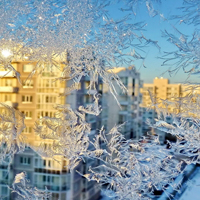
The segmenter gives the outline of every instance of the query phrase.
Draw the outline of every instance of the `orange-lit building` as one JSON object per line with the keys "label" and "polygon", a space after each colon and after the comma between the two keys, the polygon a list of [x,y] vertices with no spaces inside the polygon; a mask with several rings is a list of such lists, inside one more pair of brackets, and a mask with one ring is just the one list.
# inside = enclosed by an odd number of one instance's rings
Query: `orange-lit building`
{"label": "orange-lit building", "polygon": [[[59,94],[63,93],[67,83],[65,82],[55,81],[55,78],[60,76],[62,68],[65,64],[60,64],[60,70],[55,67],[51,69],[47,66],[44,67],[44,71],[40,75],[36,74],[29,76],[31,71],[35,68],[36,63],[27,61],[17,61],[12,63],[12,65],[20,74],[21,83],[18,81],[13,72],[3,71],[5,70],[0,71],[0,101],[24,113],[26,117],[25,120],[26,127],[23,132],[23,135],[27,138],[27,142],[33,145],[40,145],[40,137],[34,134],[34,125],[36,120],[45,116],[54,117],[56,111],[53,106],[56,104],[65,104],[71,97],[60,96]],[[15,174],[26,171],[27,177],[32,185],[43,190],[46,186],[49,191],[52,192],[52,200],[80,200],[99,199],[99,190],[94,183],[90,184],[85,181],[79,174],[75,172],[77,170],[82,172],[84,167],[82,164],[78,165],[76,169],[71,173],[66,169],[66,162],[61,156],[57,156],[55,160],[59,160],[59,163],[50,158],[42,158],[38,155],[30,148],[26,148],[25,152],[21,153],[15,155],[10,171],[6,176],[7,166],[2,164],[0,171],[0,192],[5,198],[7,200],[14,197],[10,196],[10,192],[5,184],[13,182]],[[96,130],[97,119],[96,118],[91,122]],[[48,140],[47,145],[51,144],[53,140]],[[78,96],[76,92],[71,96]],[[3,107],[1,107],[0,112],[3,112]],[[77,104],[73,109],[77,109]],[[85,98],[80,92],[79,97],[81,94],[83,98]],[[86,84],[84,80],[82,85]]]}
{"label": "orange-lit building", "polygon": [[[152,103],[157,105],[158,107],[166,109],[168,113],[181,113],[185,112],[185,108],[176,102],[180,97],[184,97],[190,94],[196,92],[194,93],[200,94],[200,89],[198,88],[194,89],[194,91],[191,90],[190,85],[174,84],[170,84],[168,79],[160,78],[156,77],[153,81],[153,83],[145,83],[143,84],[143,88],[141,90],[142,96],[142,100],[141,107],[143,107],[143,122],[142,126],[143,130],[143,134],[144,134],[151,130],[147,124],[146,123],[147,118],[151,123],[155,123],[154,119],[157,118],[157,112],[156,112],[154,107],[153,106],[151,107]],[[166,136],[163,132],[159,137],[160,137],[160,141],[164,142],[166,138]],[[172,118],[169,116],[167,116],[166,119],[168,123],[172,123]],[[168,100],[172,103],[168,104],[165,104],[165,100]],[[150,92],[152,96],[152,98],[151,99]],[[151,108],[152,109],[147,109],[147,108]],[[168,134],[167,137],[169,136]]]}

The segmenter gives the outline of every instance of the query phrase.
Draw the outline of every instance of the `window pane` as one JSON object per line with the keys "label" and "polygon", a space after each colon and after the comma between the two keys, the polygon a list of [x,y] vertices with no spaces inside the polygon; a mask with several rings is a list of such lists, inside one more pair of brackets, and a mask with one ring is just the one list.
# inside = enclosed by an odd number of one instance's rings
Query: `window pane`
{"label": "window pane", "polygon": [[35,65],[26,64],[24,65],[23,66],[23,72],[31,72],[33,70],[34,66]]}

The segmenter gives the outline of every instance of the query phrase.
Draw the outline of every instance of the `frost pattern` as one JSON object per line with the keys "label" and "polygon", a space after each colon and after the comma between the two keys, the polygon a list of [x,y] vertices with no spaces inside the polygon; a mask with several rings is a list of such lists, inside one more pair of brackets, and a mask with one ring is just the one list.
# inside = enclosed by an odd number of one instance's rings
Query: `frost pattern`
{"label": "frost pattern", "polygon": [[[200,156],[199,151],[200,146],[199,143],[199,130],[200,126],[199,115],[200,108],[199,107],[200,95],[194,91],[198,91],[199,87],[198,85],[191,85],[185,88],[189,92],[186,96],[174,98],[174,100],[170,100],[160,101],[160,104],[153,104],[158,114],[158,118],[154,124],[148,124],[152,127],[175,136],[177,139],[176,143],[170,143],[170,148],[174,149],[175,153],[179,155],[183,155],[185,157],[184,162],[188,164],[195,164],[199,163]],[[167,116],[171,117],[173,120],[171,124],[166,122],[166,118]],[[168,105],[174,108],[174,112],[167,112]],[[164,103],[165,105],[159,106]]]}
{"label": "frost pattern", "polygon": [[164,56],[160,59],[164,59],[163,65],[165,66],[174,66],[173,68],[169,67],[169,70],[167,70],[171,76],[172,73],[176,73],[182,68],[184,72],[189,74],[190,75],[198,75],[199,73],[199,68],[200,62],[199,57],[200,53],[199,50],[200,40],[199,31],[194,32],[192,37],[189,37],[179,31],[175,28],[177,35],[166,32],[168,31],[163,32],[163,37],[166,37],[168,41],[177,47],[177,51],[166,52]]}
{"label": "frost pattern", "polygon": [[[110,76],[108,70],[114,66],[131,64],[136,59],[144,60],[144,56],[140,55],[139,51],[140,47],[137,43],[142,41],[141,32],[146,24],[140,23],[130,23],[130,14],[121,19],[115,20],[108,15],[107,8],[116,2],[105,0],[86,1],[84,0],[75,1],[71,0],[66,1],[46,0],[42,1],[36,0],[27,1],[23,0],[18,0],[14,1],[1,1],[1,9],[0,24],[2,28],[0,40],[0,52],[8,51],[7,55],[0,53],[0,66],[6,70],[13,71],[20,81],[20,74],[16,71],[12,65],[12,61],[19,60],[27,60],[31,62],[36,62],[36,65],[29,77],[36,73],[41,73],[47,65],[52,69],[55,67],[59,68],[59,62],[65,65],[61,72],[60,81],[72,79],[75,85],[70,88],[76,90],[76,84],[80,82],[81,78],[85,76],[90,76],[91,83],[89,89],[94,88],[94,84],[98,82],[98,77],[101,76],[105,84],[111,85]],[[128,49],[130,46],[135,54],[126,53],[122,50]],[[123,84],[118,80],[121,86]]]}
{"label": "frost pattern", "polygon": [[[140,200],[153,198],[153,194],[154,190],[166,190],[166,185],[171,184],[173,179],[177,177],[183,171],[182,162],[178,162],[173,156],[169,155],[169,152],[163,147],[156,146],[158,139],[153,137],[151,143],[147,143],[148,138],[144,138],[140,142],[135,142],[131,140],[125,140],[123,136],[120,134],[119,130],[122,126],[116,126],[106,135],[103,128],[91,144],[96,149],[88,153],[89,158],[96,158],[102,162],[99,166],[89,169],[89,174],[83,176],[89,180],[94,180],[103,185],[107,185],[107,188],[104,192],[108,195],[110,194],[110,190],[114,191],[110,197],[120,199],[126,199],[128,200],[133,199]],[[105,141],[107,149],[101,149],[99,145]]]}
{"label": "frost pattern", "polygon": [[[164,17],[154,7],[154,3],[161,2],[157,0],[151,1],[125,0],[126,7],[120,10],[128,13],[121,19],[114,20],[107,12],[107,8],[113,5],[116,1],[102,0],[89,1],[81,0],[77,1],[37,0],[17,0],[13,1],[1,1],[0,14],[0,67],[8,71],[13,71],[20,83],[20,75],[11,63],[18,60],[36,62],[35,67],[28,78],[32,77],[35,73],[41,74],[48,65],[52,71],[55,66],[60,69],[61,75],[55,80],[59,81],[72,80],[73,84],[61,95],[66,95],[73,91],[78,89],[78,85],[83,77],[90,77],[90,82],[88,94],[94,94],[94,103],[86,107],[80,106],[78,110],[72,110],[68,105],[56,105],[57,114],[54,118],[44,117],[35,123],[35,133],[43,140],[39,146],[30,146],[43,157],[64,156],[69,162],[69,169],[75,168],[84,158],[97,159],[102,164],[89,170],[89,174],[83,175],[89,180],[94,180],[103,185],[108,185],[106,192],[113,190],[114,194],[113,198],[142,200],[154,198],[153,191],[158,190],[166,190],[166,185],[172,185],[173,179],[184,172],[184,164],[199,163],[199,96],[189,95],[183,98],[177,98],[173,101],[164,100],[156,103],[152,97],[153,106],[157,109],[159,115],[155,124],[149,124],[153,127],[176,136],[178,141],[174,144],[170,143],[170,147],[175,149],[175,153],[187,156],[182,162],[178,162],[166,149],[158,148],[159,138],[143,138],[137,142],[125,140],[119,131],[122,125],[115,127],[107,134],[101,129],[99,134],[91,141],[89,135],[91,129],[85,118],[85,114],[99,115],[101,111],[98,101],[100,96],[94,92],[100,76],[115,98],[117,93],[112,83],[114,79],[124,92],[126,89],[118,76],[110,72],[113,66],[130,65],[135,59],[146,60],[140,52],[144,50],[142,44],[146,45],[151,44],[159,48],[158,42],[146,38],[142,32],[147,24],[139,22],[130,23],[131,13],[136,14],[137,4],[146,3],[146,7],[151,17],[159,16]],[[163,64],[175,63],[175,68],[169,71],[170,73],[182,68],[189,74],[199,74],[199,31],[194,33],[192,39],[181,33],[176,29],[180,37],[178,37],[165,31],[163,35],[179,49],[177,51],[165,53]],[[14,154],[24,150],[25,142],[20,132],[25,128],[24,117],[21,113],[2,103],[5,112],[0,115],[1,152],[0,157],[1,163],[6,161],[6,157],[10,161]],[[34,188],[27,186],[26,174],[22,172],[16,176],[11,188],[12,192],[18,195],[18,199],[48,199],[50,194],[41,192]],[[194,0],[184,0],[185,4],[182,8],[185,13],[180,22],[199,24],[199,2]],[[172,124],[165,122],[167,115],[172,115],[174,120]],[[55,140],[50,148],[45,146],[45,140]],[[167,108],[173,104],[175,112],[170,114]],[[107,148],[101,148],[104,143]],[[93,145],[93,150],[88,146]],[[193,107],[195,101],[197,107]]]}
{"label": "frost pattern", "polygon": [[51,195],[47,190],[47,189],[44,191],[39,191],[36,187],[34,188],[30,187],[29,184],[28,179],[27,181],[26,174],[23,172],[16,175],[13,183],[11,188],[10,188],[13,194],[14,193],[16,195],[16,199],[19,200],[27,200],[25,199],[34,200],[48,200],[51,196]]}
{"label": "frost pattern", "polygon": [[[33,149],[40,155],[44,157],[50,157],[52,158],[57,155],[64,156],[69,163],[68,168],[71,169],[75,168],[83,158],[84,155],[89,145],[89,139],[88,135],[90,132],[90,126],[85,120],[85,113],[83,112],[73,111],[69,106],[61,105],[57,105],[56,108],[58,110],[57,115],[55,118],[44,117],[37,122],[35,126],[35,133],[40,136],[41,140],[40,146],[36,147],[35,146],[31,147]],[[46,139],[48,141],[49,139],[53,141],[52,146],[47,149],[44,144]]]}
{"label": "frost pattern", "polygon": [[18,153],[24,151],[25,145],[25,141],[22,135],[21,134],[25,126],[24,122],[25,116],[21,113],[13,108],[5,104],[1,103],[0,104],[1,107],[0,120],[0,162],[2,165],[5,161],[10,163],[15,153]]}
{"label": "frost pattern", "polygon": [[195,0],[183,0],[183,4],[182,7],[178,8],[182,10],[182,14],[172,16],[171,18],[174,19],[180,19],[180,25],[181,23],[192,24],[196,26],[199,25],[200,21],[200,15],[199,13],[200,5],[199,1]]}

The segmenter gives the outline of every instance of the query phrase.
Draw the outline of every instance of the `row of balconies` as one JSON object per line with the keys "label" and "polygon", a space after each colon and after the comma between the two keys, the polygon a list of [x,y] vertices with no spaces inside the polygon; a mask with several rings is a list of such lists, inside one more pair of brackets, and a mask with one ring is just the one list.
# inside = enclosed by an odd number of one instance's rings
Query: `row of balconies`
{"label": "row of balconies", "polygon": [[6,86],[1,87],[3,86],[0,87],[0,92],[7,92],[12,93],[16,93],[20,90],[19,89],[18,87]]}
{"label": "row of balconies", "polygon": [[[18,103],[9,101],[4,102],[5,104],[11,107],[16,108],[18,105]],[[1,105],[0,103],[0,107],[4,107]]]}
{"label": "row of balconies", "polygon": [[0,77],[14,77],[15,76],[14,71],[0,71]]}

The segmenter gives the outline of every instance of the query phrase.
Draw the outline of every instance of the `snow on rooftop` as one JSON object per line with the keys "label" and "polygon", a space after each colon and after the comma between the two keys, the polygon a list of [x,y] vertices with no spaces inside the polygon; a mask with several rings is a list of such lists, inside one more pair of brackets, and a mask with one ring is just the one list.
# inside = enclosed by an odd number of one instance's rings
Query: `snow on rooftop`
{"label": "snow on rooftop", "polygon": [[190,180],[186,189],[183,193],[179,199],[180,200],[199,200],[200,198],[200,168],[197,168],[196,172],[192,179]]}
{"label": "snow on rooftop", "polygon": [[109,69],[108,72],[112,72],[112,73],[116,74],[122,71],[125,71],[127,69],[124,67],[116,67],[118,68]]}

